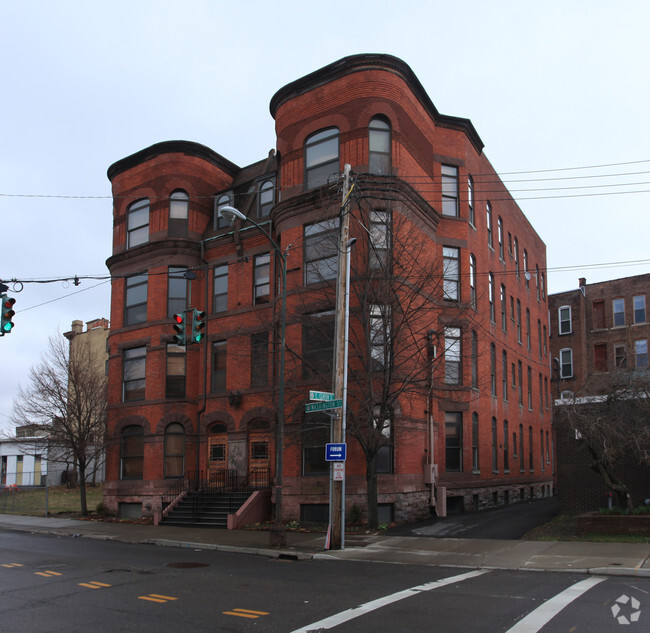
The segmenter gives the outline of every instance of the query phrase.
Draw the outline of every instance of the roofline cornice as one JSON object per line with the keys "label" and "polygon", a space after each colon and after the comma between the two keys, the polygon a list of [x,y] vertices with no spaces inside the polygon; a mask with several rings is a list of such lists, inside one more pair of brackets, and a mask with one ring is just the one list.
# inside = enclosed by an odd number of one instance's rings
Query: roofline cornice
{"label": "roofline cornice", "polygon": [[173,153],[180,153],[201,158],[211,163],[230,175],[233,176],[240,171],[240,167],[225,158],[205,145],[190,141],[178,140],[170,140],[157,143],[139,151],[112,164],[106,172],[110,182],[118,175],[138,165],[162,155]]}
{"label": "roofline cornice", "polygon": [[278,109],[282,104],[291,99],[306,93],[316,88],[355,72],[377,69],[395,73],[401,76],[438,126],[454,129],[464,132],[479,154],[483,152],[484,145],[470,119],[440,114],[412,69],[402,60],[391,55],[383,54],[359,54],[346,57],[324,67],[288,84],[276,92],[270,102],[270,112],[274,119]]}

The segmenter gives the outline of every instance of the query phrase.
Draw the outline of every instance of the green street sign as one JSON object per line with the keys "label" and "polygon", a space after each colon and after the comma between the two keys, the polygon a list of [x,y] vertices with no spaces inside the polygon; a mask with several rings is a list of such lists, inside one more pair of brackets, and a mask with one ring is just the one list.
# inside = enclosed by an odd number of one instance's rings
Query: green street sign
{"label": "green street sign", "polygon": [[342,408],[342,399],[337,399],[337,400],[309,403],[305,405],[305,411],[306,413],[326,410],[338,408]]}
{"label": "green street sign", "polygon": [[332,401],[336,400],[335,394],[328,392],[324,392],[309,390],[309,396],[310,400],[321,401]]}

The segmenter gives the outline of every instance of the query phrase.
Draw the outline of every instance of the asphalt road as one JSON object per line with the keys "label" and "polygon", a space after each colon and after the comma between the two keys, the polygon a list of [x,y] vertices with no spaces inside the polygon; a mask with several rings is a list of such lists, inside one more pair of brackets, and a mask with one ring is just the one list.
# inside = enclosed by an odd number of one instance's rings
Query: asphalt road
{"label": "asphalt road", "polygon": [[452,538],[501,539],[519,539],[536,527],[549,521],[560,512],[557,498],[550,497],[539,500],[514,504],[483,512],[455,515],[443,518],[438,518],[423,522],[401,525],[389,530],[389,534],[405,536],[407,535]]}
{"label": "asphalt road", "polygon": [[576,573],[481,570],[341,561],[295,561],[196,549],[176,549],[94,540],[0,532],[0,630],[33,633],[113,633],[123,631],[167,633],[244,633],[255,630],[273,633],[337,632],[414,633],[436,631],[442,633],[544,633],[619,633],[626,617],[628,630],[650,630],[650,579],[588,576]]}

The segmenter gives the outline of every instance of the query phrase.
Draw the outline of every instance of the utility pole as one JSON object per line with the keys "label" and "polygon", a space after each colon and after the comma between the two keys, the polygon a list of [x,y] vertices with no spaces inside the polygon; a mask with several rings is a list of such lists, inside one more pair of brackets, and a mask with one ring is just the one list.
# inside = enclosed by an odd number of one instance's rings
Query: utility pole
{"label": "utility pole", "polygon": [[[349,198],[351,192],[350,181],[351,166],[345,163],[342,202],[340,212],[340,233],[338,247],[337,289],[336,298],[333,392],[337,399],[343,399],[345,382],[346,356],[346,296],[348,280],[349,220],[350,203]],[[341,549],[344,542],[344,530],[343,493],[344,481],[334,479],[334,466],[330,463],[330,480],[331,484],[330,507],[330,549]],[[343,413],[347,404],[343,401],[343,408],[338,410],[332,420],[331,443],[341,443],[345,441],[343,431]]]}

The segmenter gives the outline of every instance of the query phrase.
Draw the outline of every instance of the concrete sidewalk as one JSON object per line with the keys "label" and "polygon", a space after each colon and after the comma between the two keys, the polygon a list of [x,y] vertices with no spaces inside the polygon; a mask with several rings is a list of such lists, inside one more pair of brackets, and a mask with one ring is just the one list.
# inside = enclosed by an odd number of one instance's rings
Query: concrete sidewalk
{"label": "concrete sidewalk", "polygon": [[565,571],[603,575],[650,577],[650,544],[634,544],[442,538],[378,535],[346,535],[345,550],[325,551],[325,535],[320,533],[286,531],[286,547],[273,547],[269,545],[270,532],[266,531],[187,528],[23,516],[0,514],[0,532],[8,530],[44,534],[112,540],[121,542],[185,548],[199,548],[262,555],[276,558],[332,560],[349,560],[471,568],[548,571]]}

